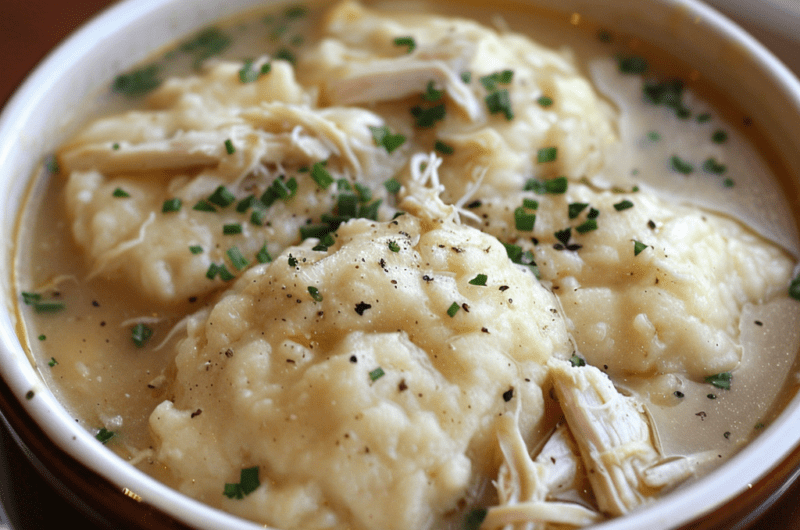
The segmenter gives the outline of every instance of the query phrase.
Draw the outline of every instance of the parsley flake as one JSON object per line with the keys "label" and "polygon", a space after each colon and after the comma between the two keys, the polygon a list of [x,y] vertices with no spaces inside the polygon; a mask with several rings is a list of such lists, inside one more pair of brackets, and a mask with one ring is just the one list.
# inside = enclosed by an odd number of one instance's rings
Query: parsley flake
{"label": "parsley flake", "polygon": [[469,284],[479,286],[486,286],[486,284],[488,277],[486,274],[477,274],[475,278],[474,278],[468,282]]}
{"label": "parsley flake", "polygon": [[704,381],[718,388],[729,390],[731,385],[732,377],[731,372],[724,372],[705,377]]}
{"label": "parsley flake", "polygon": [[569,219],[573,219],[577,218],[582,211],[590,205],[587,203],[572,203],[568,205],[568,215]]}
{"label": "parsley flake", "polygon": [[538,149],[537,154],[537,163],[546,163],[555,161],[557,158],[557,147],[552,146]]}
{"label": "parsley flake", "polygon": [[181,209],[182,203],[180,198],[174,198],[163,201],[165,202],[162,205],[162,213],[168,213],[177,212]]}
{"label": "parsley flake", "polygon": [[319,302],[323,301],[323,296],[319,292],[318,288],[317,288],[313,286],[308,286],[308,291],[314,301]]}
{"label": "parsley flake", "polygon": [[416,43],[414,38],[409,36],[404,37],[398,37],[393,40],[393,44],[396,46],[401,47],[405,46],[407,49],[406,53],[410,54],[414,51],[416,47]]}
{"label": "parsley flake", "polygon": [[527,213],[524,207],[519,207],[514,210],[515,227],[519,231],[532,231],[534,227],[536,219],[536,215]]}
{"label": "parsley flake", "polygon": [[369,377],[372,382],[373,382],[379,379],[385,375],[385,371],[380,367],[377,368],[369,372]]}
{"label": "parsley flake", "polygon": [[637,240],[634,240],[634,255],[637,256],[647,248],[647,245]]}
{"label": "parsley flake", "polygon": [[693,165],[685,161],[679,157],[675,155],[673,155],[670,160],[671,168],[675,171],[682,174],[686,175],[691,174],[694,170]]}
{"label": "parsley flake", "polygon": [[137,348],[142,348],[153,335],[153,330],[146,325],[142,323],[138,323],[132,328],[131,333],[132,342],[133,341]]}
{"label": "parsley flake", "polygon": [[630,208],[634,207],[634,204],[630,201],[628,200],[624,200],[620,202],[613,205],[616,211],[623,211]]}
{"label": "parsley flake", "polygon": [[389,154],[405,143],[406,137],[401,134],[392,134],[387,126],[377,127],[371,126],[369,127],[376,145],[384,147]]}
{"label": "parsley flake", "polygon": [[98,430],[98,432],[94,437],[104,445],[109,441],[117,434],[113,431],[109,431],[104,427]]}
{"label": "parsley flake", "polygon": [[459,304],[457,302],[453,302],[449,308],[447,310],[447,314],[450,318],[454,317],[459,310],[460,308]]}

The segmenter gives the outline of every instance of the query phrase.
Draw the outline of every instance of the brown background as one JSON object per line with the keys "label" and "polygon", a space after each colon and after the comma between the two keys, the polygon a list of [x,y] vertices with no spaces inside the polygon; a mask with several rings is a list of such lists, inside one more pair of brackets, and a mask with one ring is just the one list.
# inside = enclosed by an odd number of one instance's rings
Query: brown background
{"label": "brown background", "polygon": [[[114,2],[107,0],[0,0],[0,104],[4,104],[27,74],[51,49],[93,15]],[[16,484],[23,480],[28,486],[11,494],[7,491],[0,491],[0,498],[14,519],[21,518],[17,523],[20,527],[47,528],[47,517],[56,516],[60,527],[67,527],[71,521],[78,523],[81,519],[81,514],[72,512],[68,503],[62,501],[57,494],[36,476],[36,471],[21,461],[23,455],[11,444],[5,434],[0,442],[4,457],[0,464],[11,465]],[[787,529],[800,529],[800,483],[794,485],[777,505],[753,528],[758,530]],[[762,39],[790,63],[799,55],[794,49],[779,47],[771,37],[762,31],[756,31],[756,35]],[[9,484],[0,480],[0,488]],[[83,528],[92,528],[84,523]]]}

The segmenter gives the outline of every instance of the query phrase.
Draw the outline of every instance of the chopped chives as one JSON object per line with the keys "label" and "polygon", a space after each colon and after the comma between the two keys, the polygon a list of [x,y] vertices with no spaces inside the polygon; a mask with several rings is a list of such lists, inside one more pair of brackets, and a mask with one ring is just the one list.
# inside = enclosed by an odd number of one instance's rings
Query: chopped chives
{"label": "chopped chives", "polygon": [[125,198],[130,197],[130,194],[121,188],[117,187],[112,193],[112,196],[118,198]]}
{"label": "chopped chives", "polygon": [[716,130],[712,135],[712,141],[719,144],[723,143],[727,141],[728,135],[725,131],[721,130]]}
{"label": "chopped chives", "polygon": [[579,233],[584,234],[597,229],[598,225],[596,220],[592,218],[586,218],[588,219],[574,229]]}
{"label": "chopped chives", "polygon": [[234,202],[236,198],[234,194],[228,190],[223,186],[219,186],[212,195],[208,197],[208,201],[219,206],[224,208],[228,206]]}
{"label": "chopped chives", "polygon": [[415,123],[416,127],[423,128],[429,128],[434,126],[437,121],[443,120],[446,114],[446,108],[444,103],[439,104],[428,108],[424,108],[418,105],[411,108],[410,111],[412,115],[416,119]]}
{"label": "chopped chives", "polygon": [[468,282],[469,284],[479,286],[486,286],[486,284],[488,277],[486,274],[477,274],[475,278],[474,278]]}
{"label": "chopped chives", "polygon": [[256,260],[262,264],[271,262],[272,258],[267,249],[266,242],[256,255]]}
{"label": "chopped chives", "polygon": [[212,212],[216,212],[215,207],[211,203],[204,199],[202,199],[193,206],[193,210],[199,211]]}
{"label": "chopped chives", "polygon": [[523,207],[528,209],[537,210],[539,206],[539,202],[533,199],[532,199],[527,198],[523,199]]}
{"label": "chopped chives", "polygon": [[380,367],[377,368],[369,372],[369,376],[370,380],[374,382],[384,376],[385,374],[384,370]]}
{"label": "chopped chives", "polygon": [[267,213],[264,209],[254,209],[251,213],[250,220],[251,224],[258,226],[263,226]]}
{"label": "chopped chives", "polygon": [[333,178],[324,166],[324,162],[317,162],[312,166],[311,171],[311,177],[317,184],[321,189],[326,189],[334,182]]}
{"label": "chopped chives", "polygon": [[541,107],[546,108],[552,106],[554,102],[552,98],[548,96],[542,96],[538,97],[537,102]]}
{"label": "chopped chives", "polygon": [[376,145],[384,147],[389,154],[405,143],[406,137],[401,134],[392,134],[387,126],[375,127],[377,126],[371,126],[369,127]]}
{"label": "chopped chives", "polygon": [[440,140],[436,140],[434,145],[434,149],[438,152],[444,155],[450,155],[454,153],[454,148],[448,144]]}
{"label": "chopped chives", "polygon": [[587,203],[572,203],[568,205],[568,215],[569,219],[573,219],[577,218],[582,211],[590,205]]}
{"label": "chopped chives", "polygon": [[719,175],[725,172],[728,168],[723,164],[717,162],[715,158],[711,157],[704,162],[702,167],[704,171],[710,173]]}
{"label": "chopped chives", "polygon": [[386,189],[389,193],[395,194],[400,191],[402,184],[394,178],[390,178],[390,179],[384,182],[383,184]]}
{"label": "chopped chives", "polygon": [[523,207],[519,207],[514,210],[515,227],[519,231],[532,231],[536,220],[536,215],[527,213]]}
{"label": "chopped chives", "polygon": [[541,164],[542,163],[546,163],[554,161],[557,159],[557,147],[552,146],[538,149],[537,154],[537,162]]}
{"label": "chopped chives", "polygon": [[234,154],[236,151],[235,147],[231,139],[226,139],[224,143],[227,154],[230,155]]}
{"label": "chopped chives", "polygon": [[496,114],[503,113],[508,121],[512,120],[514,116],[511,106],[511,101],[509,92],[505,89],[501,89],[486,95],[484,99],[487,108],[491,114]]}
{"label": "chopped chives", "polygon": [[431,79],[426,87],[426,91],[423,95],[423,99],[427,101],[434,102],[441,100],[443,96],[443,90],[435,89],[435,82]]}
{"label": "chopped chives", "polygon": [[449,308],[447,310],[447,314],[450,318],[454,317],[459,310],[460,308],[459,304],[457,302],[453,302]]}
{"label": "chopped chives", "polygon": [[408,48],[406,53],[412,53],[416,47],[416,43],[414,38],[410,36],[403,37],[398,37],[393,40],[393,45],[400,47],[404,46]]}
{"label": "chopped chives", "polygon": [[243,233],[243,228],[241,224],[237,223],[233,223],[229,224],[223,224],[223,235],[235,235]]}
{"label": "chopped chives", "polygon": [[188,246],[191,253],[196,255],[201,253],[204,251],[203,250],[202,246],[196,245]]}
{"label": "chopped chives", "polygon": [[624,200],[620,202],[613,205],[616,211],[622,211],[633,207],[634,205],[631,201],[627,200]]}
{"label": "chopped chives", "polygon": [[694,167],[689,163],[677,156],[673,155],[670,160],[671,166],[673,170],[679,173],[686,175],[690,174],[694,171]]}
{"label": "chopped chives", "polygon": [[323,296],[319,293],[319,289],[313,286],[308,286],[308,291],[314,301],[320,302],[323,300]]}
{"label": "chopped chives", "polygon": [[131,333],[131,338],[135,345],[139,348],[143,347],[153,334],[153,330],[146,325],[142,323],[138,323],[132,328]]}
{"label": "chopped chives", "polygon": [[167,213],[178,212],[182,206],[182,202],[180,198],[173,198],[171,199],[165,200],[162,206],[162,213]]}
{"label": "chopped chives", "polygon": [[524,191],[533,191],[537,194],[562,194],[566,192],[568,187],[568,182],[566,177],[562,176],[542,181],[534,178],[529,179],[524,186]]}
{"label": "chopped chives", "polygon": [[248,266],[249,264],[248,260],[244,258],[241,252],[238,248],[234,246],[227,250],[227,254],[233,266],[238,270],[242,270]]}
{"label": "chopped chives", "polygon": [[104,445],[109,441],[115,436],[115,431],[110,431],[103,427],[98,432],[94,437]]}

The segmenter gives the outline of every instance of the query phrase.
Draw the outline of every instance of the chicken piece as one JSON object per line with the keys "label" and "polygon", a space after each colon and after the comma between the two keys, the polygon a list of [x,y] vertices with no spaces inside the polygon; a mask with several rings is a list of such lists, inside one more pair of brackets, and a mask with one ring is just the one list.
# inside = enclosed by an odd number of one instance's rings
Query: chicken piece
{"label": "chicken piece", "polygon": [[599,509],[605,514],[618,516],[654,499],[661,488],[681,481],[691,475],[695,460],[691,458],[664,459],[658,449],[642,404],[635,399],[621,395],[606,374],[591,365],[576,367],[567,361],[552,359],[549,364],[555,391],[568,425],[577,443]]}
{"label": "chicken piece", "polygon": [[[498,438],[504,459],[499,472],[496,484],[500,505],[489,508],[481,529],[491,529],[503,527],[519,530],[545,530],[550,523],[578,527],[596,523],[604,519],[601,514],[576,502],[580,495],[573,491],[579,487],[583,469],[574,441],[565,425],[559,426],[549,438],[536,459],[532,460],[519,429],[515,415],[506,415],[498,420]],[[559,496],[572,497],[570,501],[563,502]]]}

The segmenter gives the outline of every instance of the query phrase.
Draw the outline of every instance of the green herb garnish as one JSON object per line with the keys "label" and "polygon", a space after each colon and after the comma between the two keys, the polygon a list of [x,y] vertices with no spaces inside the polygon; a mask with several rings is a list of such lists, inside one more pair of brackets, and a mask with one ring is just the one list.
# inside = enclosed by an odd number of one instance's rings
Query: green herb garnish
{"label": "green herb garnish", "polygon": [[447,315],[452,318],[456,315],[460,308],[459,304],[457,302],[453,302],[449,307],[447,310]]}
{"label": "green herb garnish", "polygon": [[648,63],[643,57],[634,55],[632,56],[618,56],[617,60],[620,73],[631,74],[642,74],[648,70]]}
{"label": "green herb garnish", "polygon": [[110,431],[103,427],[98,432],[94,437],[104,445],[109,441],[117,434],[113,431]]}
{"label": "green herb garnish", "polygon": [[530,214],[522,207],[517,207],[514,211],[515,226],[518,231],[532,231],[535,224],[536,218],[536,214]]}
{"label": "green herb garnish", "polygon": [[628,200],[624,200],[620,202],[613,205],[616,211],[621,211],[634,207],[634,204],[630,201]]}
{"label": "green herb garnish", "polygon": [[486,286],[486,284],[488,277],[486,274],[477,274],[475,278],[474,278],[468,282],[469,284],[479,286]]}
{"label": "green herb garnish", "polygon": [[562,176],[542,181],[532,178],[527,181],[524,187],[524,191],[532,191],[539,195],[548,194],[562,194],[566,192],[568,187],[568,182],[566,177]]}
{"label": "green herb garnish", "polygon": [[[223,208],[227,207],[235,201],[235,195],[228,190],[223,186],[219,186],[212,195],[208,197],[208,202],[215,204]],[[197,206],[194,207],[197,209]]]}
{"label": "green herb garnish", "polygon": [[731,372],[724,372],[713,375],[705,377],[704,381],[718,388],[729,390],[730,389],[732,378]]}
{"label": "green herb garnish", "polygon": [[385,374],[384,370],[380,367],[377,368],[369,372],[369,376],[370,380],[374,382],[384,376]]}
{"label": "green herb garnish", "polygon": [[243,233],[243,228],[241,224],[237,223],[232,223],[228,224],[223,224],[223,235],[237,235]]}
{"label": "green herb garnish", "polygon": [[163,201],[165,202],[162,205],[162,213],[168,213],[177,212],[181,209],[182,203],[180,198],[174,198]]}
{"label": "green herb garnish", "polygon": [[555,161],[557,158],[557,147],[552,146],[538,149],[537,154],[537,163],[546,163]]}
{"label": "green herb garnish", "polygon": [[323,297],[319,292],[319,291],[316,287],[312,286],[308,286],[308,291],[314,301],[319,302],[323,301]]}
{"label": "green herb garnish", "polygon": [[647,248],[647,245],[637,240],[634,240],[634,255],[637,256],[643,251]]}
{"label": "green herb garnish", "polygon": [[254,491],[260,486],[259,471],[258,465],[240,470],[240,479],[239,483],[226,483],[223,490],[223,494],[230,499],[242,499]]}
{"label": "green herb garnish", "polygon": [[573,219],[577,218],[582,211],[590,205],[587,203],[572,203],[568,205],[568,215],[569,219]]}
{"label": "green herb garnish", "polygon": [[401,134],[392,134],[387,126],[377,127],[371,126],[369,127],[376,145],[379,146],[383,146],[389,154],[405,143],[406,137]]}
{"label": "green herb garnish", "polygon": [[146,325],[142,323],[138,323],[132,328],[131,335],[132,340],[136,346],[139,348],[143,347],[152,336],[154,331]]}
{"label": "green herb garnish", "polygon": [[113,91],[130,97],[134,97],[142,95],[151,91],[158,87],[162,81],[159,77],[160,69],[158,65],[151,64],[118,76],[114,80],[112,86]]}
{"label": "green herb garnish", "polygon": [[412,53],[416,47],[416,43],[414,38],[409,36],[404,37],[398,37],[393,40],[393,45],[400,47],[404,46],[408,48],[406,53]]}
{"label": "green herb garnish", "polygon": [[682,174],[686,175],[691,174],[694,170],[693,165],[685,161],[679,157],[675,155],[673,155],[670,160],[671,168],[675,171]]}
{"label": "green herb garnish", "polygon": [[238,270],[242,270],[248,266],[249,264],[248,260],[244,258],[241,252],[238,248],[234,246],[227,250],[226,253],[231,261],[232,265]]}
{"label": "green herb garnish", "polygon": [[112,193],[112,196],[118,198],[125,198],[130,197],[130,194],[121,188],[117,187]]}
{"label": "green herb garnish", "polygon": [[444,155],[452,155],[454,152],[454,148],[448,144],[440,140],[436,140],[434,145],[434,149],[438,152]]}
{"label": "green herb garnish", "polygon": [[312,166],[311,171],[311,178],[316,182],[319,187],[323,189],[327,189],[335,180],[334,179],[327,170],[323,162],[317,162]]}

